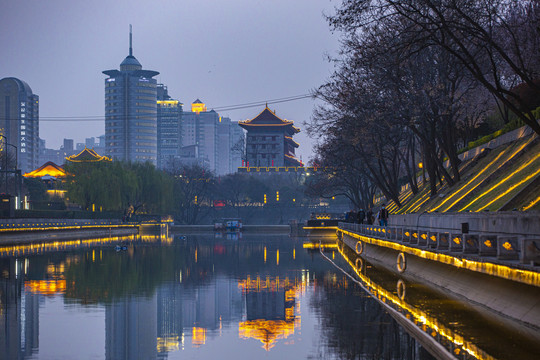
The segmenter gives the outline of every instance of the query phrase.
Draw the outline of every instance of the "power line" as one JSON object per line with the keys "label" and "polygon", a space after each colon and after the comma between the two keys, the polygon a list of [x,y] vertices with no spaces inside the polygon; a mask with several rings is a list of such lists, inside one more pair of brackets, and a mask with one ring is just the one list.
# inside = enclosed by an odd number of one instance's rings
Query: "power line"
{"label": "power line", "polygon": [[[309,98],[314,98],[315,96],[311,94],[304,94],[298,95],[269,100],[265,100],[247,103],[214,107],[212,110],[217,111],[231,111],[257,107],[265,105],[296,101]],[[64,122],[78,120],[76,121],[93,122],[104,121],[107,117],[100,115],[95,115],[91,116],[62,116],[40,117],[39,122]],[[19,118],[9,118],[8,121],[19,121]],[[117,117],[113,120],[121,120],[122,117],[115,115],[111,115]],[[0,121],[4,121],[7,119],[0,116]]]}

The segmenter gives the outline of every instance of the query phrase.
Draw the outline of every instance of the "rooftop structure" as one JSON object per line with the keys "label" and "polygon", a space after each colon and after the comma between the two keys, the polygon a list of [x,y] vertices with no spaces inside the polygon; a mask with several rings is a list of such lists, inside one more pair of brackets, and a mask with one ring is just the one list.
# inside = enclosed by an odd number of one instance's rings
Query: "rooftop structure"
{"label": "rooftop structure", "polygon": [[105,156],[101,156],[94,151],[93,149],[89,149],[85,147],[81,152],[75,155],[70,156],[66,157],[66,160],[70,162],[79,163],[83,163],[81,162],[88,163],[106,161],[111,161],[111,159]]}
{"label": "rooftop structure", "polygon": [[34,170],[23,175],[26,178],[40,178],[44,177],[65,178],[66,174],[65,170],[61,167],[57,165],[53,162],[49,161],[44,164],[40,167]]}

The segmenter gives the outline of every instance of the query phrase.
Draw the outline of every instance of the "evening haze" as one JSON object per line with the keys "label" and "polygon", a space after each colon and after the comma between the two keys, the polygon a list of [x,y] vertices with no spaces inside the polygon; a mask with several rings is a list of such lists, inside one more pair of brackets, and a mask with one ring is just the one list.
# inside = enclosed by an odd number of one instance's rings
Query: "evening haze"
{"label": "evening haze", "polygon": [[[159,71],[157,80],[168,87],[170,95],[184,104],[184,110],[189,111],[191,102],[198,98],[207,104],[208,109],[307,94],[331,75],[332,67],[325,57],[336,53],[338,46],[338,37],[330,32],[323,14],[331,14],[336,3],[328,0],[201,0],[175,1],[171,0],[71,1],[42,0],[20,1],[2,0],[0,7],[0,45],[4,55],[0,59],[0,78],[15,77],[27,82],[40,99],[40,137],[46,140],[46,148],[59,148],[64,138],[72,138],[83,143],[85,138],[104,134],[104,70],[117,69],[128,53],[129,24],[133,24],[133,53],[145,69]],[[308,138],[302,123],[310,119],[315,101],[309,98],[268,105],[280,117],[295,121],[302,131],[294,138],[301,144],[296,154],[306,162],[311,157],[312,141]],[[217,112],[236,121],[255,117],[265,106]],[[67,117],[79,118],[71,121],[60,121]]]}

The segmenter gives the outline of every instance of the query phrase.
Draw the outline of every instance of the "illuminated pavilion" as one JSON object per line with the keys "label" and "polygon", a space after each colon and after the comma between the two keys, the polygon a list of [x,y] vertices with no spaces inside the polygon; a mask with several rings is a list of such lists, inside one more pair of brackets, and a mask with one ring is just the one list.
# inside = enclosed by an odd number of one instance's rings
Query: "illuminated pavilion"
{"label": "illuminated pavilion", "polygon": [[264,110],[251,120],[239,121],[239,125],[247,131],[246,150],[247,167],[303,167],[302,162],[296,158],[295,149],[299,147],[299,144],[293,140],[293,136],[301,130],[295,126],[293,121],[280,118],[266,106]]}
{"label": "illuminated pavilion", "polygon": [[26,178],[65,178],[66,174],[65,170],[61,167],[50,161],[49,161],[37,169],[23,175]]}

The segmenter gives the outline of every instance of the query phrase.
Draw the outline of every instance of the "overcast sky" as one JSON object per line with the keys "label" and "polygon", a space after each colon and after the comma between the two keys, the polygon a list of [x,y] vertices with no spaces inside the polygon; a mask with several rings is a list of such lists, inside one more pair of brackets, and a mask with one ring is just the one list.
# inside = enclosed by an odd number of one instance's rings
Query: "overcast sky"
{"label": "overcast sky", "polygon": [[[145,69],[160,71],[157,81],[168,86],[169,94],[183,103],[187,111],[195,99],[200,98],[209,109],[304,94],[322,84],[331,75],[332,67],[326,59],[326,54],[335,55],[338,47],[338,36],[331,33],[323,15],[332,13],[337,0],[96,0],[88,1],[66,0],[0,0],[0,78],[15,77],[27,82],[40,99],[40,137],[45,139],[47,148],[59,148],[64,138],[73,138],[77,142],[84,142],[84,138],[104,134],[104,70],[116,69],[128,53],[129,24],[133,24],[133,41],[134,55]],[[312,143],[305,133],[302,122],[311,119],[314,101],[305,99],[292,102],[269,105],[280,117],[295,121],[302,131],[295,138],[301,145],[297,152],[306,162],[312,153]],[[255,117],[264,107],[219,112],[235,121]],[[50,118],[97,116],[99,121],[50,121]]]}

